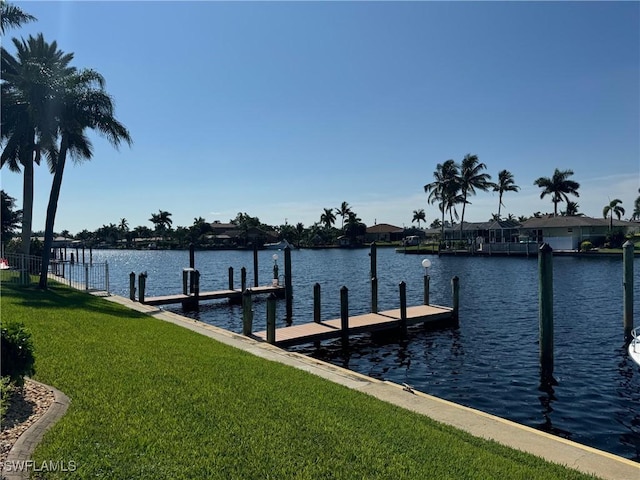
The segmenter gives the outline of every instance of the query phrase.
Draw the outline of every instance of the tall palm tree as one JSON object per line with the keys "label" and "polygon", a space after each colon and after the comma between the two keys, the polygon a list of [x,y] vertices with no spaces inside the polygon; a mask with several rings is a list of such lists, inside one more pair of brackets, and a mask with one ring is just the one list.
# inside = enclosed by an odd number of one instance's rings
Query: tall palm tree
{"label": "tall palm tree", "polygon": [[477,155],[466,154],[460,165],[459,183],[462,200],[462,212],[460,226],[460,238],[462,241],[462,234],[466,204],[470,203],[467,198],[471,195],[475,195],[476,190],[486,191],[493,186],[490,175],[486,173],[480,173],[487,168],[484,163],[479,162]]}
{"label": "tall palm tree", "polygon": [[22,210],[16,210],[16,199],[6,194],[5,190],[0,190],[0,243],[2,246],[3,251],[6,244],[14,235],[14,231],[17,229],[21,222],[22,216]]}
{"label": "tall palm tree", "polygon": [[620,204],[623,202],[619,199],[614,199],[607,205],[603,209],[603,217],[605,218],[609,217],[609,231],[611,232],[613,229],[613,215],[615,214],[620,221],[621,216],[625,214],[625,210]]}
{"label": "tall palm tree", "polygon": [[4,35],[6,28],[16,28],[22,25],[22,24],[38,20],[34,16],[26,13],[16,6],[3,0],[0,0],[0,31],[2,35]]}
{"label": "tall palm tree", "polygon": [[347,202],[343,201],[340,207],[336,209],[336,211],[337,215],[341,216],[342,220],[342,224],[341,229],[344,230],[344,226],[345,218],[349,216],[349,214],[353,212],[352,211]]}
{"label": "tall palm tree", "polygon": [[500,218],[501,206],[504,206],[502,199],[504,193],[509,191],[518,192],[520,187],[515,184],[513,175],[509,170],[504,169],[499,172],[498,177],[498,181],[493,187],[493,191],[499,192],[499,200],[498,219]]}
{"label": "tall palm tree", "polygon": [[428,195],[428,202],[432,204],[437,203],[442,215],[441,226],[441,240],[444,240],[445,212],[449,212],[451,216],[451,224],[453,220],[452,210],[457,215],[455,211],[455,205],[461,198],[459,194],[460,188],[458,181],[459,171],[457,164],[454,160],[450,159],[441,164],[437,164],[434,174],[434,181],[424,186],[424,190]]}
{"label": "tall palm tree", "polygon": [[413,213],[412,223],[417,221],[418,225],[418,228],[420,228],[420,223],[421,221],[426,223],[426,215],[424,209],[420,209],[418,210],[414,210]]}
{"label": "tall palm tree", "polygon": [[115,118],[113,101],[104,89],[104,78],[98,73],[92,70],[85,70],[67,76],[55,100],[55,111],[60,141],[60,145],[53,171],[54,175],[47,210],[41,274],[39,284],[40,288],[47,288],[47,273],[51,247],[53,240],[53,231],[67,154],[77,163],[91,159],[93,154],[92,145],[85,133],[87,129],[93,130],[105,138],[117,149],[123,141],[130,145],[132,141],[128,129]]}
{"label": "tall palm tree", "polygon": [[579,205],[577,202],[569,201],[568,200],[567,205],[565,211],[561,212],[562,215],[567,216],[583,216],[583,214],[579,213],[578,208],[579,210]]}
{"label": "tall palm tree", "polygon": [[[324,212],[322,213],[320,218],[320,222],[324,224],[327,229],[331,227],[335,222],[336,218],[334,212],[333,214],[333,209],[329,208],[324,208]],[[343,202],[343,206],[345,202]]]}
{"label": "tall palm tree", "polygon": [[74,73],[75,69],[68,65],[74,56],[58,50],[55,40],[49,45],[40,33],[36,38],[31,36],[26,40],[12,39],[17,52],[15,57],[2,47],[1,52],[2,100],[0,138],[4,146],[0,159],[0,166],[7,165],[10,170],[17,172],[23,171],[23,202],[22,247],[23,254],[29,254],[32,225],[34,164],[39,164],[43,150],[51,167],[54,163],[56,154],[55,147],[55,140],[57,132],[52,102],[65,78]]}
{"label": "tall palm tree", "polygon": [[541,200],[545,195],[551,195],[554,206],[554,216],[557,216],[557,211],[558,203],[563,201],[568,202],[568,193],[579,197],[578,188],[580,187],[579,183],[567,178],[575,173],[571,170],[567,170],[561,171],[556,168],[552,177],[541,177],[534,181],[534,185],[544,189],[540,196]]}

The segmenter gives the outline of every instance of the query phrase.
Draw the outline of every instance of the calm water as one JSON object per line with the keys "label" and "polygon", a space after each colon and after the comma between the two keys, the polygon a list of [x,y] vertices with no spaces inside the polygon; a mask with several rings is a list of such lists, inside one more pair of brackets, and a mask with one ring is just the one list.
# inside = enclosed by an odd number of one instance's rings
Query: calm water
{"label": "calm water", "polygon": [[[419,390],[640,462],[640,368],[627,357],[622,328],[622,259],[554,257],[555,386],[541,385],[538,358],[537,260],[532,258],[431,257],[431,303],[451,305],[450,278],[460,276],[460,328],[431,331],[416,326],[404,337],[390,335],[383,339],[366,336],[354,338],[348,353],[341,349],[338,341],[324,343],[319,351],[311,346],[297,347],[299,351],[376,378],[408,383]],[[294,324],[312,321],[312,292],[315,281],[322,285],[322,319],[339,318],[339,290],[342,285],[348,286],[351,315],[369,311],[369,250],[303,250],[291,252],[294,295]],[[110,267],[111,292],[128,297],[129,272],[148,271],[147,296],[181,292],[181,270],[188,265],[188,251],[94,251],[94,261],[108,260]],[[422,302],[422,256],[396,254],[393,249],[378,249],[379,306],[380,310],[399,307],[398,282],[407,281],[407,300],[410,305]],[[201,271],[201,291],[228,288],[228,266],[234,267],[237,286],[240,282],[240,268],[246,266],[248,283],[253,283],[253,253],[246,251],[196,252],[196,267]],[[240,333],[241,309],[222,301],[205,304],[188,316]],[[273,275],[273,251],[260,251],[259,284],[269,284]],[[634,266],[635,325],[640,325],[640,259],[636,258]],[[255,301],[254,330],[265,329],[266,301]],[[285,301],[278,302],[278,318],[284,317]],[[282,252],[277,252],[281,276],[284,272]],[[181,307],[166,308],[181,313]]]}

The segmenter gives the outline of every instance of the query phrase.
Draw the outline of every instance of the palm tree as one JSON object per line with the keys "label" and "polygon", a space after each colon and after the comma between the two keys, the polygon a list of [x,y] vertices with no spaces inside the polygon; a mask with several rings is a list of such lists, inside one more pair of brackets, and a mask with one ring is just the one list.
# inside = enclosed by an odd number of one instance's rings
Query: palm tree
{"label": "palm tree", "polygon": [[554,216],[557,216],[557,209],[558,203],[563,201],[568,202],[568,193],[579,197],[578,189],[580,184],[567,178],[575,173],[571,170],[567,170],[561,171],[556,168],[552,177],[541,177],[534,181],[534,185],[544,189],[540,196],[541,199],[548,194],[552,196],[552,201],[554,205]]}
{"label": "palm tree", "polygon": [[421,221],[426,223],[426,215],[424,209],[420,209],[418,210],[414,210],[413,212],[413,216],[412,223],[414,222],[418,222],[418,228],[420,228],[420,223]]}
{"label": "palm tree", "polygon": [[21,222],[22,214],[22,210],[16,210],[16,199],[10,196],[2,189],[0,192],[0,221],[1,225],[0,232],[0,241],[3,251],[6,244],[14,235],[14,231],[17,229]]}
{"label": "palm tree", "polygon": [[343,201],[340,207],[336,209],[336,213],[342,217],[342,224],[341,229],[344,230],[344,225],[345,217],[349,217],[348,216],[352,211],[347,202]]}
{"label": "palm tree", "polygon": [[2,100],[1,119],[1,138],[4,148],[0,157],[0,166],[7,164],[11,171],[19,172],[23,169],[23,202],[22,247],[24,254],[29,254],[32,225],[34,164],[40,164],[41,152],[44,151],[51,167],[55,161],[55,140],[57,132],[52,103],[64,79],[76,71],[69,64],[74,55],[64,53],[58,49],[55,41],[49,45],[40,33],[36,38],[30,36],[26,41],[13,39],[17,53],[15,58],[2,47],[1,52]]}
{"label": "palm tree", "polygon": [[614,199],[607,205],[603,209],[603,217],[605,218],[609,217],[609,231],[612,232],[613,228],[613,215],[615,214],[620,221],[621,216],[625,214],[625,210],[620,204],[623,202],[619,199]]}
{"label": "palm tree", "polygon": [[467,198],[471,195],[475,195],[476,189],[486,191],[493,186],[490,175],[486,173],[480,173],[487,168],[484,163],[480,163],[477,155],[466,154],[461,163],[459,178],[459,183],[462,200],[462,212],[460,226],[460,238],[462,241],[462,234],[464,219],[466,204],[470,203]]}
{"label": "palm tree", "polygon": [[84,131],[90,129],[103,136],[117,149],[122,142],[132,143],[131,137],[126,127],[115,118],[113,101],[104,89],[104,78],[98,73],[92,70],[84,70],[66,77],[54,104],[60,141],[59,150],[53,171],[54,175],[47,210],[41,274],[39,284],[40,288],[47,288],[47,274],[50,252],[53,240],[53,231],[67,154],[77,163],[91,159],[93,154],[91,143]]}
{"label": "palm tree", "polygon": [[22,25],[22,24],[37,20],[35,17],[22,11],[19,7],[5,1],[6,0],[0,0],[0,31],[3,36],[6,29],[9,28],[16,28]]}
{"label": "palm tree", "polygon": [[434,174],[435,181],[424,186],[424,190],[428,195],[428,202],[432,204],[438,202],[438,207],[442,214],[441,227],[441,240],[444,240],[445,212],[449,212],[451,216],[451,224],[453,220],[452,210],[457,217],[457,213],[455,210],[455,204],[459,203],[460,197],[459,193],[460,189],[458,181],[459,170],[457,165],[454,160],[450,159],[441,164],[437,164]]}
{"label": "palm tree", "polygon": [[[640,196],[638,196],[635,201],[634,204],[634,209],[632,217],[633,220],[640,220]],[[639,188],[638,193],[640,193],[640,189]]]}
{"label": "palm tree", "polygon": [[576,202],[570,201],[567,202],[566,210],[561,212],[562,215],[567,216],[582,216],[584,215],[578,212],[579,206],[580,205]]}
{"label": "palm tree", "polygon": [[[320,222],[324,224],[327,229],[329,229],[335,222],[336,218],[334,212],[333,214],[333,209],[329,208],[324,208],[324,212],[322,213],[320,218]],[[343,201],[343,205],[347,204]]]}
{"label": "palm tree", "polygon": [[499,172],[498,177],[498,181],[493,187],[493,191],[499,192],[499,200],[498,219],[499,221],[501,210],[501,206],[503,206],[502,198],[504,193],[509,191],[518,192],[520,187],[515,185],[514,178],[512,173],[505,169]]}

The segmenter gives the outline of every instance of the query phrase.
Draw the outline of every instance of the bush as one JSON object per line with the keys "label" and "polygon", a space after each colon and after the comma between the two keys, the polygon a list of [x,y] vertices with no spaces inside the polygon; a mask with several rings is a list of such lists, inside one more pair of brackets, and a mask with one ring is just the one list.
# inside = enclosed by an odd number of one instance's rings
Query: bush
{"label": "bush", "polygon": [[1,340],[0,349],[1,353],[0,374],[3,377],[8,376],[12,383],[20,387],[24,385],[24,376],[29,375],[33,375],[35,372],[34,366],[35,360],[31,338],[31,334],[25,329],[23,323],[10,322],[2,325],[1,329]]}
{"label": "bush", "polygon": [[588,251],[593,249],[594,248],[593,244],[589,241],[583,241],[580,245],[580,250],[583,251]]}
{"label": "bush", "polygon": [[8,407],[10,398],[13,391],[10,381],[10,377],[2,377],[0,380],[0,424],[4,424],[5,417]]}

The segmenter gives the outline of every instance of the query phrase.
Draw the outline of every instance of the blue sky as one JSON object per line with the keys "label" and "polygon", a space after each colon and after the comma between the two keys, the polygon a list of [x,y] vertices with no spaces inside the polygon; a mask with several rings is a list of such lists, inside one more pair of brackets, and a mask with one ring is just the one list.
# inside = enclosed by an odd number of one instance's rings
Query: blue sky
{"label": "blue sky", "polygon": [[[2,45],[14,52],[10,38],[42,33],[66,52],[74,52],[74,66],[92,68],[103,74],[116,104],[116,117],[130,129],[135,145],[116,150],[97,136],[93,160],[66,168],[55,230],[93,230],[126,217],[130,226],[153,226],[147,219],[160,209],[170,211],[175,225],[191,226],[195,217],[226,222],[242,211],[271,224],[318,222],[324,207],[337,207],[346,200],[365,223],[411,224],[413,210],[425,208],[429,223],[440,216],[436,206],[428,204],[422,186],[432,181],[436,164],[451,158],[460,161],[466,153],[477,154],[495,179],[499,170],[510,169],[522,191],[505,194],[503,214],[525,215],[554,211],[549,196],[541,201],[534,179],[552,175],[555,168],[572,169],[580,185],[579,211],[598,218],[609,199],[620,198],[630,216],[640,183],[640,2],[207,2],[14,2],[39,20],[7,33]],[[37,168],[33,230],[43,229],[51,177],[44,167]],[[465,220],[486,221],[497,210],[498,194],[480,192],[467,208]],[[22,176],[2,169],[2,188],[22,204]]]}

